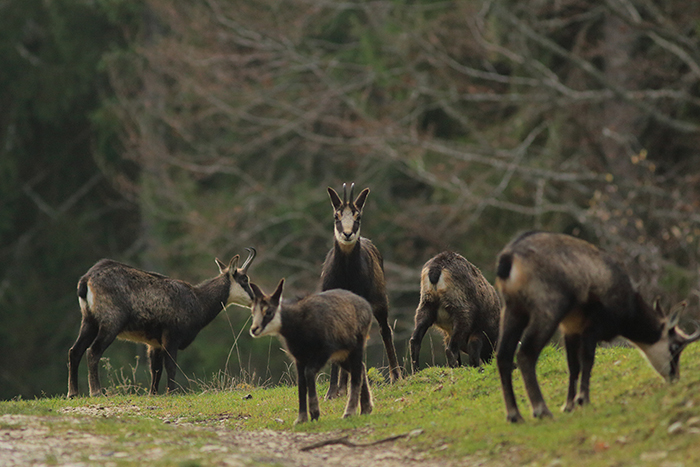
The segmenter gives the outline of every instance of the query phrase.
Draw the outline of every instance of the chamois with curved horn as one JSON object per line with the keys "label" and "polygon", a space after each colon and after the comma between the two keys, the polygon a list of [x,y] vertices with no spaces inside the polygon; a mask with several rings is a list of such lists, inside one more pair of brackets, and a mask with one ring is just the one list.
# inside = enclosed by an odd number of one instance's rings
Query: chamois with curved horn
{"label": "chamois with curved horn", "polygon": [[256,254],[255,248],[247,248],[249,255],[242,266],[238,269],[239,255],[234,256],[227,265],[216,259],[221,274],[194,286],[184,281],[169,278],[157,273],[144,271],[109,259],[100,260],[83,275],[78,283],[78,297],[82,315],[82,321],[78,338],[69,351],[69,382],[68,397],[78,396],[78,367],[83,355],[87,349],[89,388],[91,396],[102,395],[98,365],[103,353],[116,338],[147,344],[151,378],[150,394],[156,394],[164,365],[167,372],[167,392],[176,390],[175,378],[177,353],[191,343],[202,328],[208,324],[230,303],[249,307],[254,297],[247,274],[248,269]]}
{"label": "chamois with curved horn", "polygon": [[528,232],[518,237],[505,247],[498,256],[496,286],[502,296],[504,305],[501,315],[499,342],[497,348],[497,361],[508,421],[518,422],[523,420],[517,406],[512,384],[513,358],[517,350],[518,366],[522,375],[535,418],[552,417],[543,398],[536,376],[536,365],[539,354],[558,328],[564,337],[569,373],[569,387],[563,411],[572,411],[575,406],[589,404],[589,384],[597,343],[622,336],[635,345],[659,374],[669,382],[679,379],[679,355],[687,345],[700,338],[700,329],[688,336],[677,326],[685,301],[673,307],[668,315],[663,313],[657,302],[651,307],[632,286],[628,275],[610,255],[588,242],[568,235],[543,232]]}
{"label": "chamois with curved horn", "polygon": [[[360,236],[361,220],[365,203],[370,190],[365,187],[353,202],[354,182],[350,188],[350,195],[348,199],[346,184],[343,184],[343,200],[331,186],[327,188],[334,211],[334,245],[328,253],[324,262],[321,275],[321,290],[327,290],[339,288],[351,291],[367,300],[371,305],[374,316],[378,323],[390,366],[390,379],[392,383],[401,376],[393,340],[393,332],[388,323],[388,302],[382,256],[374,244],[367,238]],[[338,395],[338,391],[343,391],[347,385],[347,374],[342,375],[339,385],[338,380],[338,368],[335,364],[331,370],[331,379],[326,398],[330,399]]]}

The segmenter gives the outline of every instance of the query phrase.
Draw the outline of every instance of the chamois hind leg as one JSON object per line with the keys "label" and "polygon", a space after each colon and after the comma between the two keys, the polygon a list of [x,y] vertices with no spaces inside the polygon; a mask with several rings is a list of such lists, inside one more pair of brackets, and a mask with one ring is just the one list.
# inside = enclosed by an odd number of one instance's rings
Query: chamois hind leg
{"label": "chamois hind leg", "polygon": [[150,346],[148,348],[148,355],[151,377],[151,386],[148,394],[155,395],[158,393],[158,388],[161,378],[163,370],[164,350],[161,348]]}
{"label": "chamois hind leg", "polygon": [[401,376],[393,340],[393,333],[391,328],[388,323],[388,304],[383,304],[374,308],[373,313],[380,327],[380,332],[386,350],[390,368],[390,380],[392,383],[399,379]]}
{"label": "chamois hind leg", "polygon": [[506,410],[507,421],[514,423],[524,421],[520,413],[518,408],[513,389],[512,376],[514,365],[514,357],[517,346],[523,331],[527,324],[527,316],[519,312],[506,307],[502,314],[500,328],[500,335],[497,346],[496,355],[497,363]]}
{"label": "chamois hind leg", "polygon": [[537,380],[536,369],[536,364],[541,351],[551,338],[559,324],[547,316],[543,316],[535,311],[531,317],[531,319],[524,331],[521,340],[521,344],[517,354],[518,362],[533,412],[533,416],[537,418],[552,417],[552,413],[548,408],[545,402]]}
{"label": "chamois hind leg", "polygon": [[373,405],[371,391],[369,385],[365,364],[363,362],[362,369],[362,378],[363,378],[361,390],[360,399],[361,414],[363,415],[370,414],[373,409]]}
{"label": "chamois hind leg", "polygon": [[431,301],[425,301],[421,300],[415,314],[415,325],[414,330],[410,339],[410,350],[412,366],[412,371],[414,374],[419,371],[419,364],[420,352],[423,338],[430,327],[434,324],[437,314],[439,303]]}
{"label": "chamois hind leg", "polygon": [[363,379],[363,368],[364,368],[362,360],[363,355],[362,348],[352,351],[344,363],[343,366],[350,374],[351,379],[350,390],[343,418],[349,417],[355,414],[360,401],[360,394],[362,389]]}
{"label": "chamois hind leg", "polygon": [[99,366],[100,360],[104,352],[115,339],[117,335],[117,332],[100,328],[95,339],[87,351],[88,367],[88,373],[90,396],[98,396],[102,395],[102,390],[99,377]]}
{"label": "chamois hind leg", "polygon": [[83,355],[87,349],[92,343],[97,335],[99,327],[95,321],[88,317],[83,317],[78,337],[74,344],[69,351],[69,374],[68,397],[72,398],[78,395],[78,368]]}

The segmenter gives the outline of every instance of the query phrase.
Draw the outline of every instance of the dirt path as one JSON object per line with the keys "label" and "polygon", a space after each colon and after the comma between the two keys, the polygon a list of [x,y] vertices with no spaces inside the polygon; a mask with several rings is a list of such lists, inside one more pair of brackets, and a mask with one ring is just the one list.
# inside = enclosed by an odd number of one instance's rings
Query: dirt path
{"label": "dirt path", "polygon": [[[183,452],[176,462],[191,461],[192,465],[240,466],[261,465],[275,465],[289,467],[319,467],[323,466],[362,467],[368,466],[389,467],[432,466],[448,467],[449,463],[432,461],[406,447],[406,441],[390,442],[368,447],[349,447],[341,445],[330,445],[307,451],[302,448],[322,441],[347,435],[352,439],[357,433],[327,433],[317,434],[266,430],[258,432],[237,431],[223,428],[196,428],[213,432],[216,436],[210,436],[206,445],[189,448],[187,436],[169,438],[160,447],[144,449],[141,434],[128,434],[126,440],[88,432],[79,418],[67,417],[60,419],[61,428],[56,428],[55,417],[48,418],[22,415],[1,415],[0,420],[0,466],[50,465],[71,466],[87,466],[91,465],[114,466],[128,462],[145,465],[173,460],[173,452]],[[459,465],[480,465],[479,461],[465,463],[463,458]],[[183,433],[192,431],[192,427],[183,427]]]}

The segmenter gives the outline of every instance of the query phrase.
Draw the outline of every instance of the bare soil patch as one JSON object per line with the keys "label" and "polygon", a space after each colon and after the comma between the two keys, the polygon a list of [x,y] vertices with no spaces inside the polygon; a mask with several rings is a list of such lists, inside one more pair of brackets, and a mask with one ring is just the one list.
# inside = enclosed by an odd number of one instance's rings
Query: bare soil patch
{"label": "bare soil patch", "polygon": [[[55,428],[56,417],[47,417],[16,415],[1,415],[0,420],[0,466],[52,465],[70,466],[97,465],[149,464],[172,461],[196,461],[204,465],[241,466],[255,465],[304,466],[313,467],[330,466],[353,467],[375,466],[380,467],[433,466],[448,467],[450,463],[434,460],[412,450],[406,441],[388,442],[373,446],[355,447],[333,444],[306,451],[301,449],[329,439],[347,436],[352,440],[362,435],[362,431],[337,433],[311,433],[265,430],[256,432],[240,431],[234,429],[186,426],[182,423],[183,439],[170,435],[159,447],[145,449],[138,435],[118,440],[114,437],[90,433],[78,417],[62,417],[60,430]],[[208,430],[214,434],[204,446],[188,449],[186,432],[193,430]],[[125,409],[82,407],[68,410],[92,417],[96,416],[113,417]],[[483,461],[462,459],[460,465],[484,465]],[[179,458],[172,458],[176,449],[178,453]]]}

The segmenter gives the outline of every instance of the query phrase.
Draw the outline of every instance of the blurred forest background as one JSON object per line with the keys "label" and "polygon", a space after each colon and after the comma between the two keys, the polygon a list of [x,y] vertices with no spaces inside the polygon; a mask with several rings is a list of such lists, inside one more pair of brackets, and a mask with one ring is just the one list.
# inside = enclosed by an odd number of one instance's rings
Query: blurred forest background
{"label": "blurred forest background", "polygon": [[[285,0],[0,0],[0,399],[65,393],[67,352],[77,335],[80,319],[76,295],[77,280],[98,258],[109,257],[195,283],[217,274],[214,257],[226,260],[252,245],[259,251],[249,275],[267,291],[286,276],[288,296],[317,290],[323,256],[332,245],[332,211],[325,187],[350,182],[371,188],[361,229],[383,252],[398,352],[404,363],[418,297],[420,268],[431,256],[447,248],[462,253],[492,280],[496,253],[516,233],[533,228],[572,233],[609,249],[624,263],[647,298],[662,294],[664,306],[685,298],[698,313],[700,215],[700,3],[683,0],[379,0],[373,1]],[[288,376],[289,362],[274,339],[253,340],[247,335],[249,311],[233,305],[212,322],[178,361],[188,380],[213,381],[229,376],[272,385]],[[117,342],[105,353],[114,372],[147,381],[144,346]],[[383,348],[373,326],[368,366],[385,367]],[[437,364],[444,358],[441,339],[436,333],[423,361]]]}

